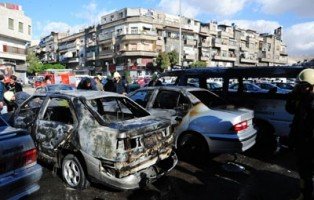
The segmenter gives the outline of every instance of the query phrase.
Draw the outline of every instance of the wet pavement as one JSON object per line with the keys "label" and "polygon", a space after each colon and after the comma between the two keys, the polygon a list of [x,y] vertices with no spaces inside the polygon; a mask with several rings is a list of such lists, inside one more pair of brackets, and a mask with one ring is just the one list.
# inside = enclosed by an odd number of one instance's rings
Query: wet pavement
{"label": "wet pavement", "polygon": [[[196,199],[219,200],[231,200],[235,199],[248,200],[264,199],[269,200],[287,200],[296,196],[298,192],[298,177],[295,171],[294,156],[290,151],[270,157],[261,159],[251,155],[243,155],[237,154],[236,158],[232,155],[226,154],[214,156],[201,164],[192,164],[180,161],[174,170],[167,176],[144,188],[136,190],[126,191],[122,191],[114,190],[99,184],[93,184],[88,188],[82,191],[74,190],[65,186],[59,175],[53,175],[51,166],[44,166],[44,175],[40,182],[41,189],[36,193],[30,196],[28,199],[40,200],[63,199],[67,200],[110,199],[149,199],[153,200],[162,199]],[[225,164],[233,160],[237,164],[244,167],[245,169],[236,167],[232,163],[231,165]]]}

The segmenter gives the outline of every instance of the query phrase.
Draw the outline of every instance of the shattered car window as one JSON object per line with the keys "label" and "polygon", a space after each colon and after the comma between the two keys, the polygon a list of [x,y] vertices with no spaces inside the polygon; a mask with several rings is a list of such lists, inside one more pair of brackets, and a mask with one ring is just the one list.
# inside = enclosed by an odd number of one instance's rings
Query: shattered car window
{"label": "shattered car window", "polygon": [[67,124],[73,124],[73,117],[71,113],[69,101],[65,99],[59,98],[52,98],[50,101],[48,106],[45,112],[44,117],[43,119],[47,121],[53,121],[62,123]]}
{"label": "shattered car window", "polygon": [[149,115],[149,113],[128,99],[127,98],[119,97],[104,97],[106,98],[102,98],[90,100],[89,99],[88,104],[100,115],[101,115],[104,120],[105,121],[110,123],[111,122],[128,120],[136,118],[144,117]]}

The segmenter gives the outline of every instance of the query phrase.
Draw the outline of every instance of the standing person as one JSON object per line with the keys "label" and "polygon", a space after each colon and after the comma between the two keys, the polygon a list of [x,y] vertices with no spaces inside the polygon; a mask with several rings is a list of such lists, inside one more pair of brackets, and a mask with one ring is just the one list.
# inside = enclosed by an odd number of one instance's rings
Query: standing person
{"label": "standing person", "polygon": [[92,83],[90,78],[83,78],[80,82],[77,87],[77,89],[88,90],[93,90]]}
{"label": "standing person", "polygon": [[105,84],[104,85],[104,91],[112,92],[116,92],[115,84],[110,75],[108,75],[107,78],[107,80]]}
{"label": "standing person", "polygon": [[294,147],[296,155],[297,161],[298,172],[300,177],[300,185],[301,195],[296,199],[301,200],[308,200],[312,199],[313,185],[312,179],[313,173],[314,151],[314,93],[313,89],[314,85],[314,69],[306,69],[301,71],[296,80],[299,81],[290,94],[286,104],[286,109],[289,113],[294,114],[293,122],[292,123],[290,133],[290,146]]}
{"label": "standing person", "polygon": [[10,81],[8,85],[7,84],[7,89],[10,91],[14,92],[14,93],[23,91],[22,86],[21,84],[17,82],[17,77],[15,75],[11,75],[10,77]]}
{"label": "standing person", "polygon": [[4,82],[5,78],[4,75],[0,74],[0,110],[2,110],[4,106],[4,92],[6,92],[6,87]]}
{"label": "standing person", "polygon": [[114,92],[121,94],[126,94],[127,92],[126,88],[126,84],[124,80],[121,79],[121,75],[117,72],[115,72],[114,75],[114,82],[116,91]]}
{"label": "standing person", "polygon": [[158,76],[154,73],[152,76],[152,80],[148,83],[148,86],[162,86],[162,84],[160,80],[158,80]]}
{"label": "standing person", "polygon": [[103,91],[103,84],[102,84],[100,79],[97,75],[95,78],[94,76],[94,79],[96,83],[96,87],[98,91]]}

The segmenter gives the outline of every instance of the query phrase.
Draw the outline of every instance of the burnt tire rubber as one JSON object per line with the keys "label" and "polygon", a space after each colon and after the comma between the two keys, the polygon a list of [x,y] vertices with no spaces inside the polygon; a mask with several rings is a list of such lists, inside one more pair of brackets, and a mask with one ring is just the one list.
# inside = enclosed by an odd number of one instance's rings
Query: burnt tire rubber
{"label": "burnt tire rubber", "polygon": [[204,139],[197,135],[188,133],[188,134],[181,135],[178,139],[177,147],[177,151],[178,157],[181,160],[194,163],[198,163],[208,159],[207,158],[209,153],[207,144],[204,140]]}
{"label": "burnt tire rubber", "polygon": [[68,155],[64,157],[62,164],[62,177],[68,186],[74,189],[77,189],[82,190],[88,187],[89,186],[89,182],[87,179],[86,174],[79,160],[76,156],[72,154],[68,154]]}

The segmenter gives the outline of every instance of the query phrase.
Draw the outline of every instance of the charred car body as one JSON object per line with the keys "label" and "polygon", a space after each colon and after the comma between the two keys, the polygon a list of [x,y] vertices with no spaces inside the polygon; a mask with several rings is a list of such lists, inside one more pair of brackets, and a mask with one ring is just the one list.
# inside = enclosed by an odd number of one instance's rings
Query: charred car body
{"label": "charred car body", "polygon": [[14,116],[14,127],[28,128],[32,135],[39,151],[39,158],[54,163],[56,167],[61,168],[64,181],[72,188],[81,189],[85,188],[91,179],[117,189],[132,189],[137,188],[155,180],[169,171],[177,164],[176,154],[172,151],[173,137],[169,130],[170,121],[165,119],[154,117],[127,97],[113,93],[94,91],[62,91],[55,93],[34,95],[20,106]]}
{"label": "charred car body", "polygon": [[130,94],[130,98],[144,107],[155,116],[173,116],[172,123],[176,124],[174,129],[176,146],[181,155],[187,159],[206,153],[232,153],[245,151],[255,144],[256,131],[253,126],[252,121],[254,114],[252,110],[237,108],[231,106],[227,106],[225,102],[218,96],[204,89],[192,87],[178,87],[149,87],[140,89]]}

